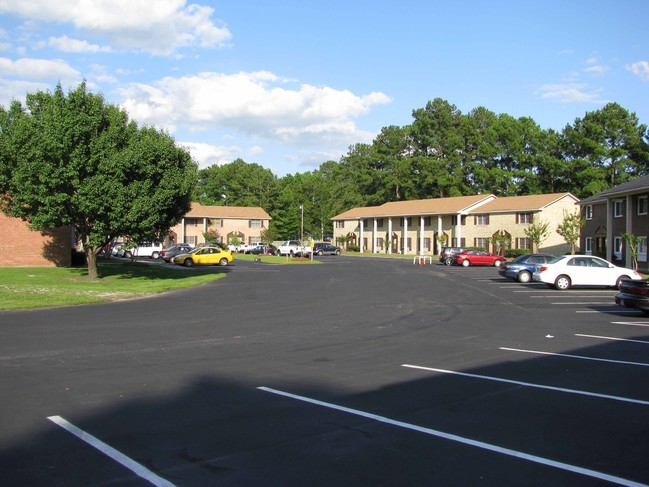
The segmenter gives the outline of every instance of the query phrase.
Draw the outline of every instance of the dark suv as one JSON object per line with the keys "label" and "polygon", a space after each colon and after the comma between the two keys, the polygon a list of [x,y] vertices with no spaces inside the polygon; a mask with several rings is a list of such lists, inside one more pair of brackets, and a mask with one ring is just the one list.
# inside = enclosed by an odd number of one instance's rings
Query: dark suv
{"label": "dark suv", "polygon": [[339,247],[334,246],[328,243],[315,243],[313,249],[314,254],[319,255],[329,254],[332,255],[340,255],[341,252]]}
{"label": "dark suv", "polygon": [[441,251],[439,260],[446,265],[452,265],[454,261],[454,256],[469,249],[465,247],[443,247]]}

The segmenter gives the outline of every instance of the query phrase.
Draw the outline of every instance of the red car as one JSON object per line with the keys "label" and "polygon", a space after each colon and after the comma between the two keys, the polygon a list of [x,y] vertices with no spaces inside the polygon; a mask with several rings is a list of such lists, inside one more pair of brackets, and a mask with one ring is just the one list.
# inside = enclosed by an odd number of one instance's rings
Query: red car
{"label": "red car", "polygon": [[485,265],[499,267],[506,259],[500,256],[494,255],[482,250],[468,250],[455,255],[455,263],[462,266],[467,267],[471,265]]}

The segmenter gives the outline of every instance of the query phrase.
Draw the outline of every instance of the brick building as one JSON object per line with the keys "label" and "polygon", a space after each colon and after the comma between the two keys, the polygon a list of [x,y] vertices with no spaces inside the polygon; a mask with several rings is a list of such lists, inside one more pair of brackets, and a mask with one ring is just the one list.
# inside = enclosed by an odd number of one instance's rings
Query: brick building
{"label": "brick building", "polygon": [[1,266],[71,266],[73,239],[72,231],[68,226],[49,231],[35,231],[30,229],[26,223],[20,219],[8,217],[0,211],[0,254],[3,258]]}

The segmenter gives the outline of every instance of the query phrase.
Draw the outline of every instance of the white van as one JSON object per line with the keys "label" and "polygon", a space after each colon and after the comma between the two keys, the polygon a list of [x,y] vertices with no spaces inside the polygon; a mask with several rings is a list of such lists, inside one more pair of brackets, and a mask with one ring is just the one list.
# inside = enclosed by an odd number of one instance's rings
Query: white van
{"label": "white van", "polygon": [[159,258],[160,252],[164,249],[161,243],[144,242],[137,247],[130,250],[132,255],[140,257],[149,257],[153,259]]}

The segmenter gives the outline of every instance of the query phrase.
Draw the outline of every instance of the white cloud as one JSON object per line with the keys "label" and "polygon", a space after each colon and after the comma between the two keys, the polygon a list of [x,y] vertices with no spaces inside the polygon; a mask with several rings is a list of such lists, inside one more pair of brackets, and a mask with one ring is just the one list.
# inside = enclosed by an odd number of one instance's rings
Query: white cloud
{"label": "white cloud", "polygon": [[95,44],[91,44],[84,40],[71,39],[66,35],[59,37],[50,37],[48,44],[59,51],[71,53],[86,53],[109,52],[112,50],[108,47]]}
{"label": "white cloud", "polygon": [[31,19],[50,22],[71,23],[76,27],[95,36],[103,36],[113,45],[119,48],[140,50],[159,55],[171,55],[180,48],[189,46],[212,47],[226,44],[232,36],[229,30],[219,22],[212,19],[213,8],[194,4],[186,5],[186,0],[156,0],[154,6],[150,0],[58,0],[54,3],[50,0],[32,0],[26,1],[0,0],[0,13],[8,13]]}
{"label": "white cloud", "polygon": [[649,82],[649,61],[639,61],[630,65],[626,65],[625,68],[643,81]]}
{"label": "white cloud", "polygon": [[289,143],[297,147],[312,143],[335,144],[347,144],[364,140],[371,140],[371,135],[359,130],[352,119],[368,112],[373,106],[390,102],[390,98],[381,92],[358,96],[349,91],[303,84],[292,89],[281,85],[289,82],[265,71],[247,73],[242,72],[234,74],[205,73],[177,78],[166,77],[153,85],[140,84],[131,86],[121,92],[124,98],[123,105],[131,117],[141,123],[151,123],[171,131],[180,126],[199,131],[217,128],[231,128],[250,136]]}
{"label": "white cloud", "polygon": [[215,164],[220,165],[231,162],[238,157],[244,150],[236,146],[218,146],[206,143],[190,142],[179,142],[178,145],[187,149],[192,157],[192,159],[198,163],[200,169],[202,169]]}
{"label": "white cloud", "polygon": [[541,86],[537,92],[542,99],[556,100],[565,103],[607,103],[600,96],[600,90],[595,90],[587,91],[587,85],[583,84],[574,83],[570,84],[545,84]]}
{"label": "white cloud", "polygon": [[583,69],[583,71],[589,73],[597,75],[603,75],[611,69],[609,67],[601,63],[597,57],[594,56],[586,60],[587,67]]}
{"label": "white cloud", "polygon": [[22,58],[15,61],[8,58],[0,58],[0,76],[4,76],[24,78],[34,80],[61,80],[62,84],[65,82],[71,82],[79,80],[80,76],[79,72],[62,60],[51,60],[28,58]]}

